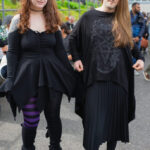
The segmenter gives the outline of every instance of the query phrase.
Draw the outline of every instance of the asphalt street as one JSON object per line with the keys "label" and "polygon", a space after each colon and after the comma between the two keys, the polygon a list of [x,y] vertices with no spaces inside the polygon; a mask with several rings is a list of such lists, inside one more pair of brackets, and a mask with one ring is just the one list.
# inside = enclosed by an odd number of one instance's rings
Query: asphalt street
{"label": "asphalt street", "polygon": [[[144,78],[142,72],[140,72],[140,75],[135,77],[135,90],[137,101],[136,100],[137,105],[136,112],[136,119],[132,122],[130,124],[130,143],[126,144],[119,142],[118,141],[117,149],[115,150],[150,150],[150,82],[144,80]],[[63,127],[63,131],[62,140],[61,144],[63,148],[63,150],[84,150],[82,145],[83,133],[82,123],[80,118],[74,113],[74,100],[71,101],[71,103],[68,103],[66,96],[63,96],[63,100],[61,108],[61,115]],[[18,114],[16,120],[17,121],[14,121],[10,108],[6,99],[2,98],[0,100],[1,109],[0,116],[0,150],[21,150],[22,141],[21,140],[21,129],[20,125],[22,121],[22,114]],[[46,126],[46,122],[43,113],[41,115],[40,123],[38,129],[35,143],[36,147],[37,150],[48,150],[49,139],[45,139]],[[150,55],[148,54],[146,55],[146,59],[145,66],[147,66],[150,62]],[[100,148],[100,150],[106,150],[106,144],[104,143]]]}

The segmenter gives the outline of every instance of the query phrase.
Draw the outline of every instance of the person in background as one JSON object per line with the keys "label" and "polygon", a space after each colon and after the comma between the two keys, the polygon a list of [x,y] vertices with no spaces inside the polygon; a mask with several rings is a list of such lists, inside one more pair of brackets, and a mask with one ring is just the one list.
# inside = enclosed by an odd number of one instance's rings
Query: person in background
{"label": "person in background", "polygon": [[7,60],[6,55],[5,53],[1,60],[0,65],[0,81],[2,81],[0,84],[4,81],[5,81],[5,80],[7,77]]}
{"label": "person in background", "polygon": [[[2,58],[3,57],[3,53],[1,47],[0,48],[0,62]],[[2,20],[0,18],[0,27],[2,24]]]}
{"label": "person in background", "polygon": [[140,49],[141,45],[141,38],[142,38],[145,31],[145,20],[143,15],[140,11],[140,4],[136,2],[137,3],[133,3],[132,5],[132,9],[130,13],[131,17],[132,31],[133,37],[133,41],[135,42],[139,49]]}
{"label": "person in background", "polygon": [[[14,17],[10,15],[9,15],[5,17],[3,21],[2,25],[6,27],[7,36],[8,36],[8,32],[12,18]],[[8,45],[6,44],[3,48],[2,46],[2,50],[4,54],[8,51]],[[8,43],[8,42],[7,41],[7,43]]]}
{"label": "person in background", "polygon": [[[6,46],[2,47],[3,56],[0,64],[0,77],[2,80],[3,82],[7,77],[7,61],[6,54],[8,50],[8,45],[4,45]],[[8,16],[5,17],[3,21],[2,25],[6,27],[6,30],[8,36],[8,32],[11,22],[11,21],[13,17],[13,16],[8,15]]]}
{"label": "person in background", "polygon": [[66,23],[68,29],[72,31],[74,27],[74,24],[75,20],[74,16],[70,16],[69,15],[68,20]]}
{"label": "person in background", "polygon": [[[131,19],[132,29],[133,40],[137,46],[140,51],[141,48],[141,42],[143,35],[145,31],[145,22],[143,14],[140,11],[140,3],[135,2],[135,3],[132,4],[132,10],[130,12]],[[135,75],[139,75],[139,72],[135,70],[134,73]],[[136,60],[133,56],[133,64],[135,64]]]}
{"label": "person in background", "polygon": [[14,16],[9,15],[5,17],[2,23],[2,25],[6,26],[8,32],[10,25],[11,21],[13,17]]}
{"label": "person in background", "polygon": [[149,64],[146,69],[145,69],[143,73],[144,77],[144,78],[146,81],[150,81],[150,64]]}
{"label": "person in background", "polygon": [[[150,64],[149,64],[146,69],[145,69],[143,73],[144,77],[144,78],[146,81],[150,81]],[[150,33],[150,16],[147,21],[148,31],[149,35]],[[149,43],[150,45],[150,36],[148,37]]]}
{"label": "person in background", "polygon": [[0,45],[2,48],[3,46],[5,50],[5,46],[7,46],[8,40],[7,42],[8,35],[8,31],[9,27],[12,17],[13,16],[6,16],[3,21],[2,25],[0,27]]}
{"label": "person in background", "polygon": [[145,31],[143,35],[144,38],[148,40],[149,36],[149,27],[148,18],[145,12],[142,12],[143,15],[145,20]]}
{"label": "person in background", "polygon": [[146,52],[148,48],[148,39],[149,35],[148,26],[148,18],[145,12],[142,12],[143,15],[145,20],[145,30],[142,38],[141,45],[141,51],[144,53],[142,54],[146,54]]}
{"label": "person in background", "polygon": [[[1,47],[0,48],[0,63],[2,58],[3,57],[3,53]],[[0,27],[2,24],[2,20],[0,18]],[[4,81],[0,79],[0,84]],[[1,111],[1,104],[0,106],[0,113]]]}
{"label": "person in background", "polygon": [[72,58],[69,48],[69,35],[71,32],[71,31],[66,24],[67,23],[65,23],[61,25],[61,31],[63,39],[64,46],[67,53],[68,58],[71,62]]}
{"label": "person in background", "polygon": [[[150,35],[150,18],[150,17],[148,17],[148,24],[147,22],[148,26],[148,31]],[[148,41],[149,40],[150,43],[150,37],[149,35]]]}

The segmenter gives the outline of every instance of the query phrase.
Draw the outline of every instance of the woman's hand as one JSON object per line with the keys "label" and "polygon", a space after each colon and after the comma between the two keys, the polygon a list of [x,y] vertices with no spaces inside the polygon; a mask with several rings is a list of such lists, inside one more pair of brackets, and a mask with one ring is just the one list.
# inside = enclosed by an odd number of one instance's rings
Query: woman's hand
{"label": "woman's hand", "polygon": [[133,41],[136,43],[139,42],[139,37],[135,37],[134,39],[133,37]]}
{"label": "woman's hand", "polygon": [[137,60],[135,64],[133,66],[134,69],[138,71],[145,69],[144,68],[144,64],[143,60],[139,60],[141,59]]}
{"label": "woman's hand", "polygon": [[81,61],[82,60],[79,60],[75,62],[74,65],[74,69],[78,71],[79,72],[83,71],[84,70],[83,65]]}

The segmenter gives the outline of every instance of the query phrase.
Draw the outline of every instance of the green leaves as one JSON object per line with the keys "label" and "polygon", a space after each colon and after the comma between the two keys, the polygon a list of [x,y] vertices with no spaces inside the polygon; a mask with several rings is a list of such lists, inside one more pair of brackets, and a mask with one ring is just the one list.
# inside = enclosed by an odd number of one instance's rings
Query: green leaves
{"label": "green leaves", "polygon": [[0,40],[4,41],[5,40],[6,40],[8,35],[6,30],[6,26],[0,26]]}

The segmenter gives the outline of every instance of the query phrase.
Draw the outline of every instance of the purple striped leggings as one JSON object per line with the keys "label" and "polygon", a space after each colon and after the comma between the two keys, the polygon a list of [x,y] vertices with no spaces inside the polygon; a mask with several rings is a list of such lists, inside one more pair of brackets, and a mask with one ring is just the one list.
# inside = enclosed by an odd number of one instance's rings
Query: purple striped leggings
{"label": "purple striped leggings", "polygon": [[[45,117],[49,127],[51,128],[52,126],[57,127],[57,131],[59,127],[61,131],[61,127],[60,112],[60,108],[62,97],[62,93],[52,90],[51,89],[51,93],[50,98],[45,107],[44,110]],[[26,104],[22,110],[23,112],[24,121],[23,125],[26,127],[30,128],[34,128],[37,127],[40,119],[40,111],[37,110],[37,108],[36,104],[37,98],[33,97],[35,98],[30,98],[28,104]]]}
{"label": "purple striped leggings", "polygon": [[22,111],[23,111],[24,123],[22,124],[26,127],[30,128],[34,127],[33,128],[38,126],[38,125],[40,118],[40,111],[37,110],[36,105],[36,98],[30,98],[29,101],[30,102],[26,105],[24,107]]}

